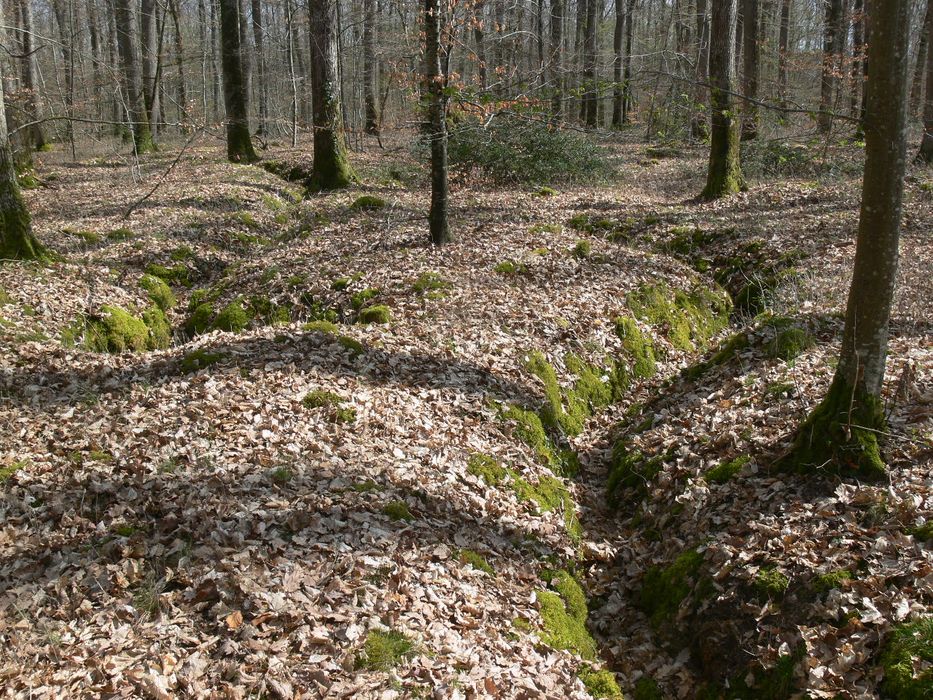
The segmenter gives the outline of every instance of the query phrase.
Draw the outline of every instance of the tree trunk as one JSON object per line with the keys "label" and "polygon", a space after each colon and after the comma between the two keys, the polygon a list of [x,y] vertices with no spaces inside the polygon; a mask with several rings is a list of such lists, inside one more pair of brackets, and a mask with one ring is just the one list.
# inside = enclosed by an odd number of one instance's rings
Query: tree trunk
{"label": "tree trunk", "polygon": [[553,118],[558,121],[562,120],[563,110],[563,81],[562,68],[564,11],[565,7],[564,0],[551,0],[550,49],[551,53],[550,64],[550,74],[553,93],[552,97],[551,112]]}
{"label": "tree trunk", "polygon": [[376,101],[376,86],[375,27],[376,18],[375,7],[375,0],[363,0],[363,88],[365,119],[365,131],[372,135],[379,135],[379,116]]}
{"label": "tree trunk", "polygon": [[911,117],[918,114],[920,107],[926,70],[927,55],[931,33],[930,27],[933,26],[933,1],[929,1],[926,9],[924,25],[921,30],[916,66],[914,72],[909,101],[909,113]]}
{"label": "tree trunk", "polygon": [[346,187],[355,179],[347,157],[342,110],[340,98],[340,80],[338,63],[337,0],[316,0],[309,4],[310,19],[311,71],[314,143],[311,189],[328,190]]}
{"label": "tree trunk", "polygon": [[179,20],[178,0],[169,0],[168,6],[173,22],[175,51],[176,57],[176,68],[178,75],[178,96],[180,116],[180,120],[184,124],[183,129],[187,129],[187,123],[189,119],[188,110],[188,101],[184,67],[184,48],[183,37]]}
{"label": "tree trunk", "polygon": [[266,81],[266,66],[264,50],[264,37],[265,33],[261,0],[251,0],[252,26],[256,57],[257,78],[259,83],[257,92],[258,102],[258,121],[257,134],[266,134],[268,130],[268,87]]}
{"label": "tree trunk", "polygon": [[241,20],[238,0],[220,0],[220,16],[221,50],[224,100],[226,115],[227,156],[229,161],[250,163],[258,159],[251,142],[248,118],[248,95],[241,57],[242,50],[240,28]]}
{"label": "tree trunk", "polygon": [[868,48],[872,72],[866,88],[868,99],[865,128],[866,152],[860,218],[853,276],[847,301],[845,326],[839,360],[828,394],[800,428],[792,451],[777,466],[797,471],[830,471],[879,479],[886,472],[878,444],[886,429],[881,392],[885,371],[891,307],[896,280],[899,246],[899,230],[906,158],[909,13],[910,0],[886,0],[884,10],[872,16],[872,40]]}
{"label": "tree trunk", "polygon": [[735,112],[734,87],[734,52],[736,28],[735,16],[738,0],[711,0],[711,28],[709,69],[710,73],[711,136],[709,165],[707,183],[701,195],[703,199],[713,199],[732,194],[745,188],[740,166],[740,122]]}
{"label": "tree trunk", "polygon": [[[21,25],[22,29],[22,49],[23,55],[21,72],[23,88],[27,91],[26,100],[26,119],[32,123],[38,121],[40,112],[37,85],[37,71],[35,51],[35,41],[33,25],[32,0],[20,0]],[[35,124],[27,129],[26,139],[35,150],[42,150],[46,146],[46,140],[41,125]]]}
{"label": "tree trunk", "polygon": [[141,154],[154,150],[148,115],[141,91],[137,59],[134,17],[129,0],[114,0],[115,24],[117,32],[117,44],[123,68],[124,88],[126,95],[127,112],[131,123],[131,128],[136,152]]}
{"label": "tree trunk", "polygon": [[709,92],[707,87],[709,72],[709,21],[707,0],[697,0],[696,7],[697,64],[696,73],[696,85],[694,97],[695,104],[691,121],[691,133],[694,139],[705,140],[708,136],[708,126],[706,114],[700,108],[706,104]]}
{"label": "tree trunk", "polygon": [[[760,68],[759,53],[759,0],[743,0],[744,11],[743,84],[744,97],[757,101]],[[759,125],[759,115],[758,106],[752,102],[747,101],[743,103],[742,139],[751,140],[757,138]]]}
{"label": "tree trunk", "polygon": [[586,23],[584,41],[584,81],[583,116],[585,125],[590,128],[597,128],[597,51],[596,28],[598,20],[598,10],[597,6],[598,0],[586,0]]}
{"label": "tree trunk", "polygon": [[633,98],[631,82],[632,74],[632,63],[633,31],[635,0],[627,0],[625,12],[625,56],[623,70],[623,90],[622,113],[622,123],[629,123],[631,120],[631,112],[633,105]]}
{"label": "tree trunk", "polygon": [[778,79],[780,100],[782,104],[786,104],[788,92],[787,59],[789,36],[790,18],[791,0],[782,0],[779,32]]}
{"label": "tree trunk", "polygon": [[[0,80],[0,261],[15,259],[41,259],[45,257],[45,252],[32,233],[29,213],[19,189],[13,157],[7,129],[3,85]],[[4,23],[0,11],[0,27]]]}
{"label": "tree trunk", "polygon": [[864,59],[864,19],[863,0],[854,0],[853,11],[853,27],[852,31],[853,37],[853,57],[850,74],[850,101],[849,114],[854,117],[859,114],[859,97],[861,93],[862,81],[861,65]]}
{"label": "tree trunk", "polygon": [[65,6],[66,0],[53,0],[52,7],[59,28],[60,44],[62,59],[65,88],[64,94],[65,114],[69,119],[65,124],[66,139],[72,140],[74,131],[70,118],[74,116],[75,78],[74,34],[72,30],[69,8]]}
{"label": "tree trunk", "polygon": [[613,37],[613,79],[614,83],[613,98],[612,127],[618,128],[622,126],[623,96],[622,82],[623,78],[623,46],[625,19],[625,14],[621,0],[615,0],[615,19]]}
{"label": "tree trunk", "polygon": [[[920,148],[917,156],[917,160],[928,164],[933,163],[933,47],[928,41],[928,46],[925,64],[925,78],[926,84],[923,117],[923,135]],[[933,13],[928,9],[926,16],[926,32],[933,42]],[[929,6],[933,7],[933,0],[931,1]]]}
{"label": "tree trunk", "polygon": [[484,33],[485,11],[485,0],[477,0],[473,10],[473,35],[481,89],[486,90],[488,87],[488,77],[486,59],[486,53]]}
{"label": "tree trunk", "polygon": [[101,74],[102,59],[99,20],[95,0],[87,0],[86,6],[87,10],[87,18],[91,48],[91,55],[95,111],[97,118],[102,118],[103,114],[102,105],[100,98],[104,91],[104,80]]}
{"label": "tree trunk", "polygon": [[159,94],[157,82],[157,62],[158,58],[157,43],[157,28],[156,5],[155,0],[142,0],[140,24],[141,38],[142,80],[144,100],[151,130],[154,138],[158,138],[158,126],[160,119],[160,111]]}
{"label": "tree trunk", "polygon": [[817,120],[818,130],[823,134],[829,133],[832,127],[835,90],[836,90],[838,65],[846,37],[842,27],[843,11],[843,0],[827,0],[825,20],[821,78],[821,93],[820,110]]}
{"label": "tree trunk", "polygon": [[431,179],[432,185],[429,224],[431,242],[438,247],[451,241],[448,219],[448,202],[449,198],[445,87],[446,81],[441,65],[441,19],[440,0],[425,0],[424,9],[425,39],[425,80],[428,97],[428,117],[431,157]]}

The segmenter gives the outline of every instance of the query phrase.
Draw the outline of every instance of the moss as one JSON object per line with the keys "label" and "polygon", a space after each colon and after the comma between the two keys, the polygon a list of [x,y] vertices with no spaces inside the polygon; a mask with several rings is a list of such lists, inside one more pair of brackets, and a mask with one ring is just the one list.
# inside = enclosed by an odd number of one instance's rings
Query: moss
{"label": "moss", "polygon": [[378,323],[380,324],[389,323],[391,319],[391,311],[389,307],[385,305],[373,305],[360,309],[358,316],[358,322],[363,324]]}
{"label": "moss", "polygon": [[86,327],[85,336],[85,345],[89,350],[100,352],[120,353],[126,351],[144,351],[150,346],[150,332],[145,322],[119,307],[103,305],[100,316],[89,320]]}
{"label": "moss", "polygon": [[364,481],[355,483],[351,486],[352,490],[358,493],[368,493],[382,491],[383,487],[372,479],[368,479]]}
{"label": "moss", "polygon": [[632,360],[632,372],[636,377],[647,378],[654,376],[657,370],[654,348],[650,340],[646,339],[634,320],[626,317],[619,317],[614,320],[616,334],[623,343],[623,347]]}
{"label": "moss", "polygon": [[431,271],[427,271],[420,274],[413,284],[411,289],[418,294],[424,294],[444,290],[452,286],[450,282],[437,273]]}
{"label": "moss", "polygon": [[310,409],[317,408],[335,406],[339,405],[343,402],[343,398],[337,394],[333,392],[321,390],[315,390],[308,393],[303,397],[302,402],[305,407]]}
{"label": "moss", "polygon": [[685,378],[692,380],[697,380],[712,368],[725,365],[736,357],[751,344],[748,333],[735,333],[723,342],[712,356],[705,360],[685,368],[682,373]]}
{"label": "moss", "polygon": [[142,316],[142,320],[149,330],[149,336],[147,346],[150,349],[165,349],[171,345],[172,337],[172,329],[164,311],[159,306],[153,306],[143,311]]}
{"label": "moss", "polygon": [[4,484],[17,472],[27,466],[28,462],[21,460],[19,461],[15,461],[6,466],[0,467],[0,484]]}
{"label": "moss", "polygon": [[881,400],[858,388],[852,388],[838,372],[826,396],[799,428],[791,451],[776,463],[776,469],[800,473],[820,470],[847,475],[856,475],[869,479],[882,479],[885,474],[885,466],[881,456],[878,436],[886,431],[886,423]]}
{"label": "moss", "polygon": [[3,306],[12,303],[13,299],[1,286],[0,288],[0,306]]}
{"label": "moss", "polygon": [[[546,224],[538,224],[532,225],[529,229],[529,233],[534,234],[540,234],[544,233],[557,234],[562,231],[562,226],[559,224],[548,223]],[[538,255],[543,255],[548,253],[547,248],[539,248],[532,252]]]}
{"label": "moss", "polygon": [[756,591],[761,595],[773,599],[782,597],[786,591],[789,584],[789,580],[787,576],[772,566],[761,569],[757,574],[753,584]]}
{"label": "moss", "polygon": [[350,353],[351,357],[355,357],[364,353],[365,351],[365,346],[359,341],[347,335],[339,335],[337,338],[338,343]]}
{"label": "moss", "polygon": [[706,481],[712,483],[723,484],[730,480],[744,468],[751,460],[750,455],[742,455],[731,460],[722,462],[716,466],[706,471],[703,476]]}
{"label": "moss", "polygon": [[404,501],[391,501],[382,508],[382,512],[394,521],[413,521],[414,517],[407,505]]}
{"label": "moss", "polygon": [[175,296],[170,287],[161,278],[146,274],[140,280],[140,285],[147,293],[150,299],[157,307],[163,311],[168,311],[176,305],[177,301]]}
{"label": "moss", "polygon": [[880,659],[885,675],[880,687],[886,696],[896,700],[929,700],[933,690],[933,617],[926,617],[896,627],[885,644]]}
{"label": "moss", "polygon": [[190,260],[193,260],[195,256],[193,250],[188,245],[184,245],[178,247],[171,251],[169,256],[171,260],[178,262]]}
{"label": "moss", "polygon": [[368,633],[361,654],[357,656],[356,667],[363,670],[387,672],[391,670],[416,654],[414,642],[401,632],[393,630],[383,631],[374,630]]}
{"label": "moss", "polygon": [[457,554],[457,559],[462,563],[470,565],[475,569],[486,573],[490,575],[494,575],[494,571],[486,559],[480,554],[472,550],[466,549],[462,549]]}
{"label": "moss", "polygon": [[528,269],[525,264],[511,260],[505,260],[494,266],[494,271],[497,273],[508,276],[522,275],[527,273]]}
{"label": "moss", "polygon": [[770,399],[777,400],[791,396],[795,390],[795,385],[787,382],[774,382],[767,385],[764,392],[766,397]]}
{"label": "moss", "polygon": [[664,456],[656,456],[648,459],[640,450],[629,450],[625,440],[620,440],[613,446],[610,469],[607,484],[607,500],[610,506],[617,507],[623,502],[626,489],[634,489],[636,501],[643,499],[647,493],[650,484],[660,472],[664,463]]}
{"label": "moss", "polygon": [[698,286],[687,292],[678,290],[673,292],[664,284],[645,284],[628,296],[628,305],[637,319],[664,328],[668,339],[675,348],[685,351],[693,351],[697,346],[704,347],[712,337],[727,326],[731,303],[722,289]]}
{"label": "moss", "polygon": [[240,211],[235,214],[234,219],[238,222],[252,229],[259,227],[259,223],[251,212],[245,211]]}
{"label": "moss", "polygon": [[567,476],[573,476],[578,468],[576,457],[573,453],[556,448],[552,443],[545,430],[541,419],[535,412],[516,406],[510,406],[503,411],[502,415],[505,419],[513,421],[517,437],[534,450],[537,459],[555,473]]}
{"label": "moss", "polygon": [[92,246],[101,242],[102,236],[97,232],[89,230],[77,230],[67,228],[62,229],[63,233],[69,234],[81,239],[82,243],[87,246]]}
{"label": "moss", "polygon": [[633,696],[634,700],[664,700],[664,696],[657,682],[652,678],[648,676],[642,676],[635,684]]}
{"label": "moss", "polygon": [[335,335],[339,333],[339,326],[332,322],[321,320],[313,321],[303,324],[302,328],[304,331],[321,333]]}
{"label": "moss", "polygon": [[293,472],[285,466],[279,466],[270,473],[270,478],[275,484],[282,485],[288,483],[294,476]]}
{"label": "moss", "polygon": [[214,329],[231,332],[241,332],[248,326],[251,320],[251,316],[243,306],[240,299],[236,299],[228,304],[218,313],[211,326]]}
{"label": "moss", "polygon": [[536,592],[543,624],[542,641],[555,648],[568,650],[578,654],[583,658],[589,660],[595,659],[597,655],[596,644],[586,628],[587,612],[585,595],[579,585],[568,572],[554,572],[557,577],[557,585],[561,587],[556,591],[540,590]]}
{"label": "moss", "polygon": [[496,460],[491,456],[481,453],[475,453],[470,455],[467,465],[467,470],[469,474],[482,478],[489,486],[496,486],[505,480],[508,471]]}
{"label": "moss", "polygon": [[184,330],[190,336],[194,336],[203,333],[209,329],[215,313],[213,305],[206,302],[197,305],[193,310],[189,317],[184,324]]}
{"label": "moss", "polygon": [[180,363],[180,367],[184,373],[190,373],[205,369],[210,366],[223,360],[226,356],[224,353],[212,352],[202,349],[198,349],[185,354]]}
{"label": "moss", "polygon": [[368,302],[380,294],[380,290],[377,288],[366,288],[351,295],[350,299],[351,305],[355,310],[359,310]]}
{"label": "moss", "polygon": [[572,257],[579,259],[585,259],[591,254],[592,248],[591,243],[586,240],[578,240],[571,252]]}
{"label": "moss", "polygon": [[579,435],[582,431],[589,414],[584,405],[574,397],[568,396],[566,408],[564,404],[564,395],[559,385],[557,375],[553,367],[540,352],[533,352],[529,357],[527,367],[530,372],[540,379],[544,386],[545,397],[546,401],[540,412],[541,422],[549,428],[560,431],[572,436]]}
{"label": "moss", "polygon": [[813,589],[820,593],[826,593],[834,589],[842,587],[843,583],[853,578],[851,571],[844,569],[839,569],[817,575],[813,581]]}
{"label": "moss", "polygon": [[584,667],[579,672],[578,676],[591,696],[598,700],[602,699],[611,700],[624,700],[621,690],[618,685],[612,672],[604,669],[594,669],[590,667]]}
{"label": "moss", "polygon": [[813,337],[803,329],[794,327],[780,330],[767,348],[767,353],[769,357],[786,361],[792,361],[816,343]]}
{"label": "moss", "polygon": [[666,568],[651,567],[645,575],[637,601],[639,607],[650,619],[655,629],[675,616],[684,601],[696,587],[703,563],[703,555],[694,550],[686,550]]}
{"label": "moss", "polygon": [[933,519],[925,521],[923,524],[915,528],[913,528],[908,532],[911,534],[920,542],[927,542],[933,539]]}
{"label": "moss", "polygon": [[534,194],[539,197],[551,197],[555,196],[560,193],[555,189],[551,187],[547,186],[543,186],[538,189]]}
{"label": "moss", "polygon": [[350,209],[355,210],[376,210],[384,208],[386,205],[386,201],[380,197],[372,195],[362,195],[355,200],[350,206]]}
{"label": "moss", "polygon": [[248,307],[251,316],[271,325],[282,325],[291,322],[291,311],[290,304],[280,305],[273,302],[269,297],[261,295],[254,295],[249,298]]}
{"label": "moss", "polygon": [[135,236],[134,232],[129,228],[121,227],[110,231],[107,235],[108,240],[117,242],[130,240]]}
{"label": "moss", "polygon": [[191,287],[190,271],[185,265],[181,264],[169,267],[158,264],[149,264],[146,269],[147,274],[161,279],[169,285]]}

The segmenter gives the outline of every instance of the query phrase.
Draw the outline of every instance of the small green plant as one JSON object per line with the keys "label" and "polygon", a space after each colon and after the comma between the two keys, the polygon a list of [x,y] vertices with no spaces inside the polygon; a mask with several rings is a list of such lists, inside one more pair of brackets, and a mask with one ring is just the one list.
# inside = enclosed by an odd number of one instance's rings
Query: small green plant
{"label": "small green plant", "polygon": [[373,323],[382,324],[389,323],[391,319],[391,311],[389,307],[385,305],[373,305],[360,309],[358,316],[358,321],[363,324],[369,324]]}
{"label": "small green plant", "polygon": [[526,274],[528,270],[526,264],[510,260],[505,260],[494,266],[494,271],[502,275],[511,276]]}
{"label": "small green plant", "polygon": [[289,482],[293,477],[293,473],[287,466],[279,466],[270,473],[270,478],[276,485],[283,485]]}
{"label": "small green plant", "polygon": [[421,273],[412,286],[414,292],[422,295],[431,292],[438,292],[449,288],[452,286],[450,282],[437,273],[432,271],[427,271]]}
{"label": "small green plant", "polygon": [[121,227],[110,231],[107,235],[108,240],[116,242],[131,240],[135,235],[133,231],[129,228]]}
{"label": "small green plant", "polygon": [[557,195],[560,193],[555,189],[548,186],[541,186],[534,194],[539,197],[552,197]]}
{"label": "small green plant", "polygon": [[394,630],[381,631],[373,630],[367,635],[362,652],[357,656],[356,667],[363,670],[387,672],[416,655],[416,651],[414,643],[410,638],[401,632]]}
{"label": "small green plant", "polygon": [[847,581],[853,578],[851,571],[844,569],[839,569],[824,573],[816,576],[813,582],[813,589],[820,593],[826,593],[834,589],[840,588]]}
{"label": "small green plant", "polygon": [[156,578],[155,574],[149,573],[135,588],[133,595],[133,607],[137,609],[140,613],[148,617],[155,617],[159,612],[161,608],[160,595],[164,589],[165,583]]}
{"label": "small green plant", "polygon": [[933,686],[933,617],[924,617],[912,622],[901,624],[895,628],[885,644],[880,660],[884,673],[884,678],[881,687],[886,696],[894,700],[929,700]]}
{"label": "small green plant", "polygon": [[409,522],[415,519],[408,506],[404,501],[396,501],[388,502],[382,509],[383,514],[387,515],[392,521],[404,521]]}
{"label": "small green plant", "polygon": [[742,455],[731,460],[722,462],[716,466],[706,471],[704,477],[707,482],[721,484],[728,482],[746,466],[751,460],[750,455]]}
{"label": "small green plant", "polygon": [[28,465],[28,462],[24,460],[15,461],[8,465],[0,468],[0,484],[4,484],[16,473]]}
{"label": "small green plant", "polygon": [[586,259],[591,253],[591,243],[586,240],[579,240],[575,245],[571,251],[571,255],[575,258],[580,259]]}
{"label": "small green plant", "polygon": [[460,562],[469,565],[476,570],[484,572],[490,575],[494,575],[494,571],[486,559],[480,554],[472,550],[467,549],[463,549],[458,552],[457,557]]}

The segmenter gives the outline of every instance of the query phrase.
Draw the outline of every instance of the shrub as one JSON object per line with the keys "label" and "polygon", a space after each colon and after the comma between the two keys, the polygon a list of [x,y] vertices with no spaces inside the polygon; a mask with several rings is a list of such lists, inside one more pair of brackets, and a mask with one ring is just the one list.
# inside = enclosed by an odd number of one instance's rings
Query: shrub
{"label": "shrub", "polygon": [[455,171],[468,172],[475,169],[496,180],[506,182],[576,182],[605,180],[611,172],[604,150],[579,132],[561,129],[534,118],[522,118],[515,115],[499,115],[487,123],[475,118],[464,118],[451,130],[449,144],[450,167]]}

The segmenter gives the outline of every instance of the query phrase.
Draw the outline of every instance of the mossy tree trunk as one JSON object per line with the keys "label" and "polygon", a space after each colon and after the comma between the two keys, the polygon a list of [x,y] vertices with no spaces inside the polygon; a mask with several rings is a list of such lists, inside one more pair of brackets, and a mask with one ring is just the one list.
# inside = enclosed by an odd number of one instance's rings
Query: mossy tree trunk
{"label": "mossy tree trunk", "polygon": [[258,159],[252,145],[249,128],[247,88],[241,58],[240,3],[236,0],[219,0],[220,11],[221,51],[225,108],[226,115],[227,156],[229,161],[248,163],[254,162]]}
{"label": "mossy tree trunk", "polygon": [[872,41],[868,48],[872,71],[866,86],[868,101],[865,126],[866,156],[859,227],[853,277],[847,302],[846,319],[839,362],[829,393],[799,429],[793,450],[780,464],[800,472],[823,468],[837,472],[877,478],[885,474],[878,443],[886,428],[881,396],[886,362],[890,313],[897,271],[901,211],[906,154],[909,13],[910,0],[888,0],[883,11],[872,16]]}
{"label": "mossy tree trunk", "polygon": [[331,190],[346,187],[354,181],[354,175],[348,160],[344,135],[342,108],[340,100],[340,84],[338,54],[337,19],[337,0],[315,0],[309,3],[310,22],[311,72],[314,142],[311,187],[317,190]]}
{"label": "mossy tree trunk", "polygon": [[734,55],[736,40],[736,22],[737,0],[711,0],[710,55],[709,59],[711,120],[710,156],[707,182],[701,196],[705,199],[713,199],[736,193],[745,187],[740,165],[740,125],[733,96],[735,80]]}
{"label": "mossy tree trunk", "polygon": [[129,0],[114,0],[114,10],[118,49],[123,69],[123,79],[127,108],[136,152],[140,154],[153,151],[155,147],[150,129],[149,119],[140,84],[140,80],[135,33],[135,18]]}
{"label": "mossy tree trunk", "polygon": [[[926,84],[923,117],[923,125],[924,131],[920,148],[917,157],[918,162],[933,163],[933,1],[931,1],[930,6],[926,14],[926,32],[928,36],[928,42],[925,60],[925,78]],[[919,65],[918,71],[922,69]]]}
{"label": "mossy tree trunk", "polygon": [[431,149],[431,169],[432,191],[429,219],[430,238],[434,245],[443,245],[449,242],[451,238],[448,220],[449,189],[448,184],[448,137],[446,123],[447,99],[445,95],[446,77],[441,65],[441,27],[442,17],[440,7],[440,0],[425,0],[424,7],[425,37],[425,78],[427,98],[427,119]]}
{"label": "mossy tree trunk", "polygon": [[[2,80],[0,80],[0,261],[14,259],[22,260],[31,259],[40,259],[44,257],[44,250],[32,234],[29,212],[21,195],[17,179],[14,161],[7,128]],[[0,12],[0,24],[2,24],[2,12]]]}

